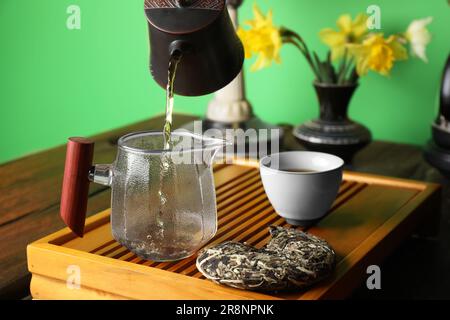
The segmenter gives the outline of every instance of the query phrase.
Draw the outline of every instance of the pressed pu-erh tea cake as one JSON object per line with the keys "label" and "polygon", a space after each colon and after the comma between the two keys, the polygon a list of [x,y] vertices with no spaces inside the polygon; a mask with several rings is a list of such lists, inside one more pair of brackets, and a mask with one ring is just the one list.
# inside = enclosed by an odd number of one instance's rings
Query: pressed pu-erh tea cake
{"label": "pressed pu-erh tea cake", "polygon": [[303,289],[317,282],[330,275],[335,265],[335,252],[325,241],[314,236],[293,228],[285,228],[277,226],[270,226],[271,238],[267,245],[259,249],[242,243],[229,241],[206,249],[199,253],[197,260],[197,268],[207,278],[217,283],[240,289],[259,291],[276,291],[290,289]]}

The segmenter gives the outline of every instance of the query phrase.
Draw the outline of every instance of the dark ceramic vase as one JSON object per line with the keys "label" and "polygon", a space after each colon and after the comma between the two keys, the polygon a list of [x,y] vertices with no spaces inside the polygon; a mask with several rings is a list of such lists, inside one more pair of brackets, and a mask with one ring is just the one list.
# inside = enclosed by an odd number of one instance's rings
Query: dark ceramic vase
{"label": "dark ceramic vase", "polygon": [[344,159],[347,163],[351,161],[355,153],[368,144],[371,140],[371,133],[366,127],[348,118],[348,110],[349,104],[354,93],[358,86],[357,84],[351,85],[331,85],[316,83],[314,85],[319,102],[320,112],[319,118],[307,122],[295,128],[293,132],[294,136],[309,150],[324,152],[334,154]]}
{"label": "dark ceramic vase", "polygon": [[449,55],[443,72],[439,103],[440,107],[438,116],[432,127],[433,140],[429,142],[425,150],[425,157],[429,163],[438,169],[446,176],[450,179],[450,55]]}

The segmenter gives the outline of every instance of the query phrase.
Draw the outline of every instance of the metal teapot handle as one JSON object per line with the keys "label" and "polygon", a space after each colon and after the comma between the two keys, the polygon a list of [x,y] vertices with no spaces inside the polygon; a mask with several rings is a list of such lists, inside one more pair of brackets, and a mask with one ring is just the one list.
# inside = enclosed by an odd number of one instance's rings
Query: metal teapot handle
{"label": "metal teapot handle", "polygon": [[94,142],[88,139],[80,137],[73,137],[68,140],[61,197],[60,216],[68,227],[78,236],[82,237],[84,233],[85,219],[86,215],[89,187],[89,173],[92,166],[94,147]]}

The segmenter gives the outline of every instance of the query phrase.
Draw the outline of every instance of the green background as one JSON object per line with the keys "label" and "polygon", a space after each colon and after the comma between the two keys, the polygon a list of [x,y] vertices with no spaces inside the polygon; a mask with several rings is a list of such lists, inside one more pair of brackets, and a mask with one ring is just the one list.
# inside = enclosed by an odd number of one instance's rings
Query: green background
{"label": "green background", "polygon": [[[148,45],[146,21],[143,12],[143,0],[0,0],[0,7],[0,80],[0,163],[40,150],[64,143],[67,137],[75,135],[90,135],[147,118],[164,111],[164,91],[152,81],[148,71]],[[388,34],[406,30],[410,21],[428,16],[435,17],[430,27],[434,39],[428,50],[429,64],[416,59],[398,63],[389,79],[372,73],[363,79],[351,105],[350,115],[368,126],[377,139],[422,144],[429,138],[429,126],[437,111],[437,95],[442,69],[450,48],[450,9],[446,0],[264,0],[257,0],[263,10],[273,7],[275,23],[295,30],[303,36],[311,47],[323,54],[327,51],[317,38],[318,31],[325,27],[334,27],[337,17],[343,13],[365,12],[368,5],[380,5],[382,17],[382,31]],[[313,77],[301,55],[291,46],[282,49],[282,64],[254,73],[246,72],[248,96],[259,116],[268,121],[297,124],[317,115],[317,101],[311,85]],[[176,97],[175,111],[203,115],[210,96],[194,98]],[[71,3],[81,7],[81,30],[66,29],[67,8]],[[246,0],[240,13],[241,21],[251,17],[252,0]],[[246,70],[250,67],[252,61],[247,61]]]}

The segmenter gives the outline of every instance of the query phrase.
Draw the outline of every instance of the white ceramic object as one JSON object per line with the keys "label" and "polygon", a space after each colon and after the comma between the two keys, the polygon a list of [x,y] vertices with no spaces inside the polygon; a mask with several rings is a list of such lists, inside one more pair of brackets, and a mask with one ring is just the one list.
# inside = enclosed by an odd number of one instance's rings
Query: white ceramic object
{"label": "white ceramic object", "polygon": [[[336,156],[329,154],[317,152],[301,151],[293,151],[274,154],[262,158],[260,162],[260,172],[265,191],[272,205],[279,215],[286,219],[289,224],[299,226],[307,226],[312,224],[325,215],[330,208],[337,195],[342,179],[342,170],[344,163],[342,159]],[[299,172],[287,171],[294,169],[311,170],[311,172]]]}
{"label": "white ceramic object", "polygon": [[[251,105],[246,98],[245,93],[244,76],[242,70],[231,83],[215,93],[207,108],[206,117],[209,120],[226,124],[232,124],[249,121],[253,115],[253,113]],[[233,5],[229,4],[228,9],[231,18],[236,29],[238,24],[237,8]]]}

